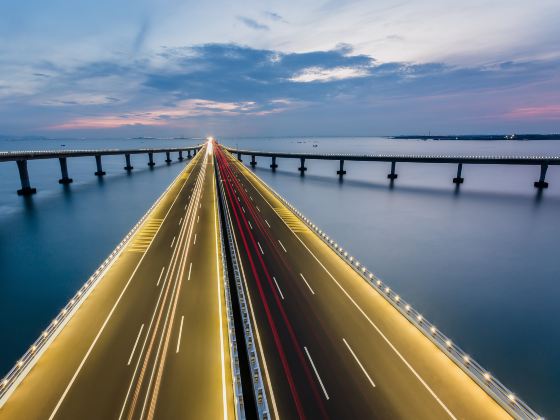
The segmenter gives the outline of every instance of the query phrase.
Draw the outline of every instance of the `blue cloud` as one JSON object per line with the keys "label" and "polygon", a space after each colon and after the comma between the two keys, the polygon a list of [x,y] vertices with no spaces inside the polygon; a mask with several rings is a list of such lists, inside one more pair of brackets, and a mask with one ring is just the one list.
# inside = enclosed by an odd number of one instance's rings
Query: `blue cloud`
{"label": "blue cloud", "polygon": [[[175,121],[179,118],[206,120],[219,118],[221,109],[225,119],[241,115],[245,117],[274,113],[281,130],[285,130],[285,119],[289,118],[294,127],[323,128],[328,115],[339,122],[341,129],[346,126],[368,129],[372,115],[399,130],[415,131],[415,124],[425,124],[431,120],[430,128],[441,124],[442,114],[450,124],[470,116],[480,123],[489,120],[497,121],[511,110],[512,105],[525,91],[525,97],[551,101],[550,92],[558,91],[557,75],[560,70],[560,60],[514,62],[510,61],[482,67],[455,67],[440,63],[379,63],[371,56],[355,53],[350,46],[343,44],[332,50],[290,53],[231,44],[213,43],[180,48],[163,48],[156,56],[133,60],[126,56],[86,63],[72,68],[64,68],[49,62],[39,63],[30,74],[41,84],[35,93],[23,97],[4,93],[0,97],[0,125],[7,127],[29,124],[21,115],[33,115],[38,127],[73,118],[118,115],[127,118],[157,109],[162,120]],[[171,110],[186,107],[194,107],[192,112],[177,117]],[[351,124],[342,120],[354,121],[361,114],[363,119]],[[9,93],[10,87],[3,85],[0,91]],[[402,126],[405,119],[410,126]]]}
{"label": "blue cloud", "polygon": [[253,19],[246,17],[242,16],[238,16],[237,19],[248,27],[252,29],[259,30],[268,30],[270,29],[267,25],[260,23]]}

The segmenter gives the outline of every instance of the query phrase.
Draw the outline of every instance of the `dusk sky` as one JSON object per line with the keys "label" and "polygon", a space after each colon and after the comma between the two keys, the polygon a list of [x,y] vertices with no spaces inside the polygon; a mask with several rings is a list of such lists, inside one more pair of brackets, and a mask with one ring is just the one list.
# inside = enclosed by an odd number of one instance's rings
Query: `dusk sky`
{"label": "dusk sky", "polygon": [[534,132],[560,132],[560,0],[473,0],[466,2],[444,0],[308,1],[250,1],[102,0],[86,2],[65,0],[5,2],[0,6],[0,134],[62,136],[231,136],[437,134]]}

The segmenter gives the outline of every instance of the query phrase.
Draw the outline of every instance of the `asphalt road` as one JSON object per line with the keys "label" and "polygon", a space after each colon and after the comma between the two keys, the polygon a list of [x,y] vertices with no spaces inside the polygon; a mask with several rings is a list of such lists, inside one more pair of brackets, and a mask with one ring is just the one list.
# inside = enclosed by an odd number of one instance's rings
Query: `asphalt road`
{"label": "asphalt road", "polygon": [[179,418],[208,419],[234,418],[234,413],[228,335],[218,235],[214,165],[212,146],[206,146],[184,170],[109,271],[38,361],[31,371],[0,410],[0,419],[175,419]]}
{"label": "asphalt road", "polygon": [[431,342],[387,302],[279,201],[254,173],[221,147],[216,154],[241,262],[243,275],[257,334],[257,347],[264,369],[267,396],[273,418],[296,418],[417,419],[458,418],[479,419],[510,418],[505,411]]}

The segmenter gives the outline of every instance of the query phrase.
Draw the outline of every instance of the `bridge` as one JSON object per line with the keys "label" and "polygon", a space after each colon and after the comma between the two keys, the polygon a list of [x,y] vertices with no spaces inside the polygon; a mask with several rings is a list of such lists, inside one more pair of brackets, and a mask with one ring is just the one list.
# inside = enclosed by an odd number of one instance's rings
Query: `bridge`
{"label": "bridge", "polygon": [[242,162],[242,156],[251,156],[250,165],[254,168],[257,164],[256,157],[271,157],[270,167],[274,172],[278,167],[278,158],[289,159],[299,159],[300,165],[298,169],[303,177],[307,169],[305,165],[306,160],[332,160],[339,161],[339,169],[336,173],[341,180],[347,172],[344,168],[345,161],[390,162],[390,173],[386,176],[392,182],[397,179],[396,166],[398,162],[407,163],[440,163],[457,165],[457,173],[452,182],[458,185],[463,183],[465,179],[462,175],[463,165],[467,164],[502,165],[534,165],[540,168],[539,180],[534,182],[535,188],[543,189],[549,187],[545,179],[549,165],[560,165],[560,156],[493,156],[471,155],[460,156],[446,155],[408,155],[378,154],[363,155],[341,154],[301,153],[273,152],[246,150],[231,148],[225,148],[231,153],[237,155],[238,160]]}
{"label": "bridge", "polygon": [[0,419],[198,418],[253,418],[266,419],[320,417],[343,418],[500,418],[539,419],[539,415],[420,313],[413,306],[259,178],[224,147],[209,141],[41,334],[0,383]]}
{"label": "bridge", "polygon": [[82,150],[57,150],[35,151],[22,151],[0,152],[0,162],[14,161],[17,163],[21,184],[21,189],[17,190],[17,195],[31,195],[36,193],[36,188],[31,187],[30,182],[27,163],[29,160],[44,159],[58,159],[60,164],[61,172],[61,177],[58,182],[61,184],[69,184],[73,182],[73,179],[69,177],[67,162],[67,158],[84,157],[95,157],[96,165],[95,176],[103,176],[107,173],[103,171],[102,162],[102,156],[117,155],[123,155],[125,158],[125,170],[130,171],[134,169],[131,163],[131,155],[140,154],[148,154],[148,166],[153,167],[155,164],[153,155],[156,153],[165,153],[166,157],[165,163],[171,163],[171,153],[178,152],[178,160],[183,161],[183,152],[187,152],[187,156],[190,160],[192,151],[194,157],[201,146],[196,146],[184,148],[163,148],[141,149],[122,149]]}

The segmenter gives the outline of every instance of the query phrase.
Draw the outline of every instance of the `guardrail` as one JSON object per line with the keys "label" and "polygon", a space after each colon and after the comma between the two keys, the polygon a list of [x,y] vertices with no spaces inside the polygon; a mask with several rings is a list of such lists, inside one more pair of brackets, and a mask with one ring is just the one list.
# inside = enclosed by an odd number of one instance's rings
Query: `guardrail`
{"label": "guardrail", "polygon": [[249,359],[252,377],[252,383],[259,419],[266,420],[270,418],[270,412],[264,386],[264,382],[261,369],[258,355],[255,348],[256,344],[251,321],[248,311],[248,307],[243,284],[241,271],[239,265],[233,231],[231,227],[231,223],[229,209],[225,201],[225,193],[222,180],[218,170],[217,171],[220,188],[220,196],[224,202],[225,224],[229,248],[230,248],[233,270],[237,287],[237,292],[244,330],[245,343]]}
{"label": "guardrail", "polygon": [[0,382],[0,409],[9,397],[29,372],[44,352],[59,334],[75,313],[102,279],[106,273],[120,255],[135,234],[141,227],[148,217],[178,180],[184,171],[181,171],[164,191],[116,247],[65,306],[18,361],[8,372]]}
{"label": "guardrail", "polygon": [[351,267],[372,287],[445,354],[510,414],[515,418],[536,420],[543,419],[523,401],[465,352],[398,294],[368,269],[346,251],[336,242],[287,200],[253,173],[263,186],[269,190],[303,222],[313,231],[346,263]]}
{"label": "guardrail", "polygon": [[545,181],[548,165],[560,165],[560,155],[520,156],[464,155],[460,156],[452,155],[425,155],[391,154],[366,154],[362,155],[326,153],[326,154],[253,151],[223,147],[229,152],[237,155],[238,160],[242,160],[242,156],[251,156],[250,166],[254,167],[258,164],[254,157],[270,157],[272,161],[270,166],[274,172],[278,167],[277,158],[300,159],[300,165],[298,169],[303,177],[307,169],[305,165],[305,160],[339,160],[339,169],[336,173],[341,180],[346,173],[344,166],[345,161],[390,162],[390,173],[386,176],[393,182],[397,179],[396,162],[421,163],[438,163],[457,164],[457,175],[453,179],[453,183],[460,185],[465,181],[462,172],[464,164],[534,165],[538,165],[540,169],[540,175],[539,180],[534,182],[534,186],[539,189],[547,188],[549,184]]}
{"label": "guardrail", "polygon": [[225,255],[224,241],[222,227],[221,217],[218,217],[218,225],[222,256],[222,261],[223,279],[225,295],[227,317],[228,321],[228,331],[231,357],[230,357],[233,380],[233,389],[236,414],[236,419],[241,420],[245,420],[246,418],[244,404],[242,384],[237,345],[231,297],[229,285],[227,263]]}

